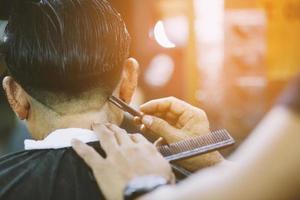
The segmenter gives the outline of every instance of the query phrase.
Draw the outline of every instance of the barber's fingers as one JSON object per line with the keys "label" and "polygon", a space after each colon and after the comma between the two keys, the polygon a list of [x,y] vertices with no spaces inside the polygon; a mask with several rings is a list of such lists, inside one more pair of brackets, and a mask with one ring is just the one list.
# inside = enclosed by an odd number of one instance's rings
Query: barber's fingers
{"label": "barber's fingers", "polygon": [[154,142],[154,146],[157,147],[162,146],[163,145],[165,140],[163,139],[165,138],[160,137]]}
{"label": "barber's fingers", "polygon": [[137,143],[141,143],[145,144],[146,143],[150,143],[143,135],[139,134],[131,134],[130,137],[133,142]]}
{"label": "barber's fingers", "polygon": [[105,152],[109,154],[111,152],[117,149],[119,145],[118,144],[116,136],[115,138],[115,133],[109,129],[109,128],[104,125],[97,124],[93,124],[92,127],[92,128],[97,135],[99,139],[101,146]]}
{"label": "barber's fingers", "polygon": [[145,113],[147,114],[162,113],[172,112],[174,114],[180,115],[181,113],[185,111],[187,106],[190,106],[187,103],[174,97],[166,97],[168,98],[164,98],[153,100],[152,100],[140,106],[140,110]]}
{"label": "barber's fingers", "polygon": [[177,127],[177,128],[181,128],[190,122],[195,124],[196,123],[208,121],[207,118],[206,113],[201,109],[193,106],[185,102],[174,97],[166,97],[168,98],[164,98],[150,101],[146,103],[140,107],[141,111],[145,113],[146,114],[155,116],[161,118],[165,120],[170,124]]}
{"label": "barber's fingers", "polygon": [[143,124],[150,130],[155,134],[159,136],[164,138],[168,143],[177,142],[175,141],[181,140],[185,138],[185,134],[184,134],[179,130],[172,126],[167,122],[164,120],[157,117],[146,115],[142,118],[142,120]]}
{"label": "barber's fingers", "polygon": [[73,141],[72,139],[72,146],[76,153],[84,160],[86,164],[92,168],[93,168],[102,164],[103,160],[104,160],[96,150],[90,146],[78,140],[74,139]]}
{"label": "barber's fingers", "polygon": [[113,132],[114,132],[115,136],[116,137],[119,144],[120,145],[128,145],[132,144],[133,141],[131,139],[127,132],[123,129],[122,129],[116,125],[112,124],[107,124],[109,125],[105,125]]}
{"label": "barber's fingers", "polygon": [[197,112],[198,108],[194,107],[191,105],[185,102],[174,97],[166,97],[168,98],[164,98],[150,101],[144,104],[140,107],[141,111],[145,113],[146,114],[155,116],[161,118],[165,120],[170,124],[178,127],[178,128],[182,127],[181,123],[182,124],[192,117],[198,115]]}
{"label": "barber's fingers", "polygon": [[141,118],[137,116],[136,115],[133,119],[134,124],[139,125],[142,123]]}

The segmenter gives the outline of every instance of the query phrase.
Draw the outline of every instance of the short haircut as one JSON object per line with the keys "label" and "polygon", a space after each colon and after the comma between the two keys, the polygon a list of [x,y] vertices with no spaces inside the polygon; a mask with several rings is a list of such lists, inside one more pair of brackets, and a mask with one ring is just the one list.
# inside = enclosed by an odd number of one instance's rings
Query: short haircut
{"label": "short haircut", "polygon": [[61,97],[72,98],[77,98],[84,92],[99,88],[104,93],[110,95],[119,82],[124,62],[129,55],[130,38],[124,22],[118,12],[105,0],[17,0],[12,9],[7,27],[5,31],[5,38],[4,42],[1,46],[1,52],[4,56],[7,67],[9,72],[12,76],[24,89],[28,93],[34,98],[40,102],[47,104],[51,103],[47,94]]}

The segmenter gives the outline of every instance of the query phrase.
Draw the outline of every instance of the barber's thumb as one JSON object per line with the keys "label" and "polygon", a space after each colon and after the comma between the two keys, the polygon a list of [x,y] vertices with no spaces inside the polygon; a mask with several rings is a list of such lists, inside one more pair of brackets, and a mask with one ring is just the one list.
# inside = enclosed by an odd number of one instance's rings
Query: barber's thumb
{"label": "barber's thumb", "polygon": [[154,116],[145,115],[142,119],[143,124],[150,130],[153,132],[157,135],[162,137],[168,141],[169,142],[173,142],[178,140],[179,134],[178,135],[179,130],[169,124],[169,123],[162,119]]}

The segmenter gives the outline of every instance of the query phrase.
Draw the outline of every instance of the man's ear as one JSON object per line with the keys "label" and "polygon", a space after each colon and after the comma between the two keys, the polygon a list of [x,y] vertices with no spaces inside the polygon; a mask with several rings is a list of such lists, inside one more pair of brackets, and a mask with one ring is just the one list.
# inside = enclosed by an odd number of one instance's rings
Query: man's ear
{"label": "man's ear", "polygon": [[9,103],[11,107],[18,117],[22,120],[27,119],[29,112],[30,105],[28,100],[26,92],[23,89],[12,77],[8,76],[3,79],[3,87],[6,93],[7,98]]}
{"label": "man's ear", "polygon": [[133,58],[130,58],[126,60],[124,64],[123,71],[122,79],[120,87],[120,92],[119,97],[127,103],[130,103],[132,97],[138,84],[138,77],[139,65],[137,61]]}

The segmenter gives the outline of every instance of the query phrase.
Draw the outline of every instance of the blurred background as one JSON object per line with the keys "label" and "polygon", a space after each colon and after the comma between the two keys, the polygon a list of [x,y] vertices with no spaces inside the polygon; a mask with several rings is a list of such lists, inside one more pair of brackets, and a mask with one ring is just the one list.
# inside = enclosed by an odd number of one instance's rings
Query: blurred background
{"label": "blurred background", "polygon": [[[136,58],[140,63],[141,67],[139,85],[133,104],[138,105],[151,99],[172,96],[180,98],[207,111],[212,130],[220,128],[227,128],[237,142],[235,146],[222,152],[227,157],[249,134],[275,102],[277,97],[290,79],[300,71],[300,0],[109,0],[122,15],[126,22],[132,38],[131,56]],[[29,137],[22,122],[18,122],[8,107],[2,91],[0,96],[0,154],[16,151],[23,148],[23,139]],[[0,22],[0,30],[5,26],[4,21]],[[0,72],[4,69],[0,65]]]}

